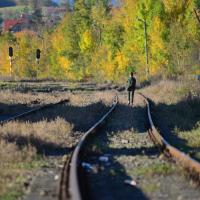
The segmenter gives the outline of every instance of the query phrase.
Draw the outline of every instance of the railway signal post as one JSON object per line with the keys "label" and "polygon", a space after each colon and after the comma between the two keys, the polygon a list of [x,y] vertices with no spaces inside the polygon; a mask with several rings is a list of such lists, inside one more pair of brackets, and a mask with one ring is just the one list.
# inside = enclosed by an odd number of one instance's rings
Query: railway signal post
{"label": "railway signal post", "polygon": [[37,68],[36,72],[37,70],[37,78],[38,76],[38,67],[40,60],[40,58],[41,54],[40,56],[41,52],[40,49],[37,49],[36,52],[36,58]]}
{"label": "railway signal post", "polygon": [[12,76],[12,70],[13,58],[12,60],[13,54],[13,48],[11,47],[9,47],[9,52],[10,66],[10,76]]}

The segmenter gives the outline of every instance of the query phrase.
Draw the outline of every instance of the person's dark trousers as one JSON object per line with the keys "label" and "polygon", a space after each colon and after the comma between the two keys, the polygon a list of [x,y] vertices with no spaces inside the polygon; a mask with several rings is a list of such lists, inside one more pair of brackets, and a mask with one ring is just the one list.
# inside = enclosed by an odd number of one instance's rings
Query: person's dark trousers
{"label": "person's dark trousers", "polygon": [[134,90],[130,90],[132,91],[128,91],[128,97],[129,105],[130,103],[133,104],[134,96]]}

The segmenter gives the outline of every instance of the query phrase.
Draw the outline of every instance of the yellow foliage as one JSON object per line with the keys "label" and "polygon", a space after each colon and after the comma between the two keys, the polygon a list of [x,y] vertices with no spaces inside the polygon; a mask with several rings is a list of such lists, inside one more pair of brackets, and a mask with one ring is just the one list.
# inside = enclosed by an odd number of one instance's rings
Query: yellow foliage
{"label": "yellow foliage", "polygon": [[[121,23],[123,23],[123,26],[126,32],[133,32],[133,27],[134,26],[137,20],[137,15],[136,8],[137,10],[138,1],[134,0],[127,0],[123,2],[123,5],[120,11],[120,12],[117,13],[120,14],[121,18]],[[133,25],[132,27],[131,25],[132,25]]]}
{"label": "yellow foliage", "polygon": [[6,43],[2,44],[0,47],[1,51],[0,56],[0,74],[3,75],[9,75],[10,73],[10,62],[8,54],[8,49],[9,45]]}
{"label": "yellow foliage", "polygon": [[65,57],[59,57],[59,63],[61,67],[66,73],[67,76],[68,71],[69,73],[71,63],[70,60]]}
{"label": "yellow foliage", "polygon": [[154,44],[150,46],[150,50],[152,55],[152,58],[150,64],[150,73],[153,75],[159,72],[162,67],[167,63],[167,58],[163,57],[165,56],[160,56],[160,54],[164,55],[166,52],[166,48],[164,43],[162,39],[162,30],[164,30],[164,24],[163,24],[158,16],[153,17],[152,28],[150,35],[150,38],[152,44]]}
{"label": "yellow foliage", "polygon": [[63,50],[61,49],[64,48],[63,44],[64,40],[64,36],[60,31],[59,29],[52,37],[51,39],[53,47],[55,50],[59,51]]}
{"label": "yellow foliage", "polygon": [[105,77],[109,80],[114,80],[115,70],[113,69],[115,69],[113,65],[113,63],[106,63],[105,67],[104,71],[105,69]]}
{"label": "yellow foliage", "polygon": [[83,71],[75,72],[74,72],[71,67],[72,66],[72,62],[66,57],[60,56],[58,59],[58,63],[62,72],[64,72],[64,77],[66,77],[70,80],[81,80],[83,76]]}
{"label": "yellow foliage", "polygon": [[79,45],[80,45],[81,52],[82,51],[84,52],[91,49],[93,45],[93,40],[91,31],[88,30],[86,31],[82,34],[81,40]]}
{"label": "yellow foliage", "polygon": [[152,28],[153,27],[151,32],[150,35],[151,41],[153,45],[152,46],[151,51],[152,49],[152,54],[156,54],[158,50],[163,50],[164,52],[165,48],[162,38],[161,33],[162,35],[162,31],[164,28],[164,26],[161,21],[159,17],[155,16],[157,17],[154,17],[153,22]]}
{"label": "yellow foliage", "polygon": [[120,72],[124,73],[126,69],[126,67],[128,64],[128,60],[123,53],[119,52],[118,53],[115,58],[116,64],[117,62],[118,70],[120,70]]}
{"label": "yellow foliage", "polygon": [[186,8],[191,4],[194,2],[191,0],[183,0],[185,1],[181,0],[163,0],[163,3],[166,11],[169,13],[179,14],[183,12],[185,8]]}

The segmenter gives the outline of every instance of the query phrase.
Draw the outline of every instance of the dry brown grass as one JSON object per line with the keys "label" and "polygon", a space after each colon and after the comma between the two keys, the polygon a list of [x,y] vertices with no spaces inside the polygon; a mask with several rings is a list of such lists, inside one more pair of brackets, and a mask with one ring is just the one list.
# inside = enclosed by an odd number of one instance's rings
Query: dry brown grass
{"label": "dry brown grass", "polygon": [[[15,199],[19,195],[21,195],[22,190],[22,185],[26,178],[26,174],[31,174],[34,170],[45,164],[45,157],[50,155],[57,156],[67,154],[76,143],[82,134],[79,133],[86,131],[108,108],[107,106],[114,96],[114,92],[85,92],[81,93],[79,92],[69,93],[65,92],[49,93],[40,93],[38,94],[13,92],[9,91],[4,91],[0,98],[0,102],[7,105],[9,109],[11,104],[19,104],[17,107],[21,104],[27,104],[28,107],[31,106],[31,102],[40,98],[40,103],[52,102],[56,102],[61,99],[70,97],[70,104],[60,105],[34,114],[22,119],[5,124],[1,127],[0,132],[0,198]],[[13,193],[10,191],[16,191]]]}
{"label": "dry brown grass", "polygon": [[47,156],[53,154],[68,153],[68,149],[70,149],[75,143],[75,138],[72,137],[71,134],[73,126],[68,123],[63,119],[58,118],[50,122],[42,121],[34,123],[24,122],[10,122],[4,125],[0,130],[0,158],[1,162],[0,167],[0,196],[4,194],[10,193],[10,190],[21,190],[15,185],[22,184],[25,180],[26,174],[31,172],[35,168],[41,167],[45,161],[43,156]]}
{"label": "dry brown grass", "polygon": [[16,104],[30,105],[39,104],[44,104],[56,102],[60,99],[68,98],[68,93],[65,93],[64,95],[61,93],[55,93],[57,92],[51,93],[35,93],[29,92],[27,93],[15,92],[8,90],[4,90],[6,91],[0,91],[0,102],[4,104],[11,104],[9,105]]}
{"label": "dry brown grass", "polygon": [[195,80],[185,80],[177,81],[163,80],[158,83],[145,88],[141,90],[141,91],[154,101],[155,104],[164,102],[162,103],[171,104],[176,103],[181,100],[188,98],[200,98],[200,85],[199,81]]}
{"label": "dry brown grass", "polygon": [[75,92],[70,95],[70,102],[74,105],[83,106],[91,104],[91,102],[95,103],[100,101],[107,105],[110,105],[111,102],[115,96],[115,91],[104,91],[100,92],[98,91],[96,92]]}
{"label": "dry brown grass", "polygon": [[153,102],[152,106],[153,116],[156,124],[160,130],[161,133],[174,145],[195,157],[196,159],[200,160],[200,149],[199,151],[200,141],[199,139],[200,129],[199,125],[200,121],[200,82],[196,80],[184,80],[179,81],[162,81],[159,83],[148,87],[141,90],[146,96],[150,98]]}

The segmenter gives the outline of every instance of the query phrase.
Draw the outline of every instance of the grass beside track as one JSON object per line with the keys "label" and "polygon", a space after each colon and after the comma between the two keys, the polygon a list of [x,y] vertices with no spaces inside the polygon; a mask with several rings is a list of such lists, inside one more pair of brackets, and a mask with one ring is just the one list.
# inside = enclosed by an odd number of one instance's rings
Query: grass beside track
{"label": "grass beside track", "polygon": [[148,87],[141,90],[144,94],[152,100],[151,107],[152,105],[153,118],[157,127],[162,135],[173,145],[200,161],[200,152],[199,148],[200,144],[200,81],[190,80],[185,80],[183,81],[162,81],[157,84]]}
{"label": "grass beside track", "polygon": [[[169,163],[151,141],[147,132],[147,124],[146,107],[142,98],[138,95],[135,96],[134,107],[129,106],[127,103],[127,96],[121,94],[119,97],[119,103],[112,115],[112,116],[90,141],[88,146],[86,146],[81,161],[88,163],[92,166],[92,170],[83,169],[82,186],[84,186],[87,194],[89,194],[87,199],[94,199],[98,200],[107,199],[161,199],[175,200],[180,199],[195,200],[199,198],[199,193],[192,184],[188,183],[179,167],[171,163]],[[100,158],[105,155],[108,159],[107,162],[102,162]]]}
{"label": "grass beside track", "polygon": [[84,131],[88,129],[95,121],[98,118],[107,110],[107,107],[114,95],[100,92],[88,93],[75,93],[59,92],[39,93],[30,91],[27,93],[5,90],[7,91],[0,91],[0,109],[1,115],[14,114],[19,113],[25,109],[29,108],[36,105],[41,105],[52,102],[56,102],[60,99],[69,98],[71,103],[57,106],[34,114],[26,117],[22,119],[10,122],[3,125],[0,130],[0,199],[7,200],[17,199],[17,198],[22,196],[27,190],[27,183],[32,181],[37,171],[38,170],[43,167],[48,168],[49,166],[48,158],[52,156],[56,157],[58,163],[63,164],[64,161],[63,156],[69,153]]}
{"label": "grass beside track", "polygon": [[48,164],[44,158],[54,152],[58,152],[63,150],[67,147],[69,148],[74,142],[70,134],[72,130],[72,126],[67,122],[64,119],[58,118],[50,122],[45,120],[38,122],[33,123],[29,122],[10,122],[6,124],[1,128],[0,133],[0,158],[1,162],[0,169],[0,197],[3,199],[16,199],[17,196],[21,196],[24,191],[23,183],[27,182],[26,181],[27,177],[32,177],[33,171],[40,168],[46,164],[48,168]]}

